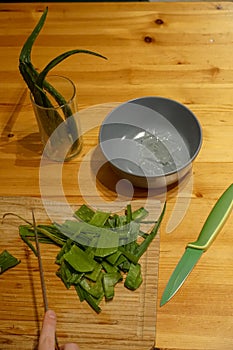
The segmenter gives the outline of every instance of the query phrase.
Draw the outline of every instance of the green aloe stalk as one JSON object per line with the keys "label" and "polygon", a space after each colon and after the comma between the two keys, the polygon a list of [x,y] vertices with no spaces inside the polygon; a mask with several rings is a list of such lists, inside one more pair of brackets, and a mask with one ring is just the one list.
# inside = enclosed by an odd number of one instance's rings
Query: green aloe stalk
{"label": "green aloe stalk", "polygon": [[[65,105],[66,101],[62,95],[49,83],[45,79],[49,71],[65,59],[72,55],[80,53],[93,55],[105,59],[107,58],[95,52],[93,52],[88,50],[76,49],[68,51],[58,56],[48,63],[43,70],[39,73],[35,68],[31,61],[31,53],[33,45],[41,30],[45,22],[48,11],[48,7],[46,7],[40,19],[32,32],[24,44],[19,57],[19,70],[33,97],[36,104],[47,108],[54,107],[46,92],[47,92],[55,99],[59,106]],[[51,115],[48,110],[41,111],[40,119],[44,129],[47,133],[48,138],[64,119],[62,117],[57,111]],[[72,115],[71,111],[69,107],[63,109],[65,119]],[[75,124],[69,121],[67,125],[68,128],[73,128]],[[74,130],[71,130],[70,134],[74,136]]]}

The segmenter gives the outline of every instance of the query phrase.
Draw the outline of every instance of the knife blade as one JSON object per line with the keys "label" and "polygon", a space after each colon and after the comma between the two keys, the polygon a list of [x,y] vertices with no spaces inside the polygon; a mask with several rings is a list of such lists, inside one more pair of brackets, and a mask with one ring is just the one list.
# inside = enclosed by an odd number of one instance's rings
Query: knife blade
{"label": "knife blade", "polygon": [[193,269],[204,252],[208,249],[215,239],[225,223],[231,212],[233,207],[233,184],[231,184],[225,191],[218,200],[212,209],[204,224],[202,229],[196,241],[187,244],[185,251],[172,274],[166,286],[164,291],[160,302],[160,306],[162,306],[168,302],[176,293],[180,288],[187,278]]}
{"label": "knife blade", "polygon": [[[45,313],[49,308],[48,305],[48,301],[46,287],[44,276],[44,273],[42,261],[40,249],[40,245],[39,243],[37,227],[35,219],[34,211],[32,208],[32,214],[33,226],[34,230],[35,238],[37,253],[38,262],[40,275],[41,286],[43,299]],[[59,346],[56,334],[55,335],[55,350],[59,350]]]}

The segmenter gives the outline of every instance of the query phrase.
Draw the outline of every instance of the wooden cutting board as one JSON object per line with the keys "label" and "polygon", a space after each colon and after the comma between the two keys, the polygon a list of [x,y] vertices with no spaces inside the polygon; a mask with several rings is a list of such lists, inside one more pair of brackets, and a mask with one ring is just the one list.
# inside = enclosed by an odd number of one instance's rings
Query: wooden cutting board
{"label": "wooden cutting board", "polygon": [[[128,290],[121,283],[116,287],[115,296],[112,302],[101,302],[102,312],[98,315],[84,302],[80,302],[74,289],[67,290],[56,274],[58,267],[55,263],[55,257],[60,248],[50,245],[41,244],[41,250],[48,296],[49,307],[56,311],[58,319],[57,334],[60,345],[69,342],[77,342],[82,350],[110,350],[150,350],[154,348],[156,327],[156,310],[159,252],[159,236],[157,236],[152,244],[140,261],[142,265],[143,283],[138,290],[133,292]],[[19,237],[18,227],[23,221],[13,216],[7,216],[0,225],[0,252],[5,249],[21,260],[20,264],[0,275],[0,294],[1,298],[0,309],[0,318],[1,322],[0,333],[0,349],[31,350],[37,348],[38,337],[44,312],[37,258],[34,255]],[[40,199],[23,197],[0,197],[0,216],[7,212],[14,212],[31,221],[31,207],[35,208],[36,223],[50,222]],[[46,203],[52,206],[54,202]]]}

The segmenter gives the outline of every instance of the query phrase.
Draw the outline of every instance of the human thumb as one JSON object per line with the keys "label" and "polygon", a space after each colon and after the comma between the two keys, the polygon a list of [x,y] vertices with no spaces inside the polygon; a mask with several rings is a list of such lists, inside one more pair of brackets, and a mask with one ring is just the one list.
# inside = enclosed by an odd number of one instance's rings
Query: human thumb
{"label": "human thumb", "polygon": [[45,313],[42,328],[40,336],[38,350],[50,350],[55,348],[55,342],[56,322],[56,315],[54,311],[53,310],[49,310]]}

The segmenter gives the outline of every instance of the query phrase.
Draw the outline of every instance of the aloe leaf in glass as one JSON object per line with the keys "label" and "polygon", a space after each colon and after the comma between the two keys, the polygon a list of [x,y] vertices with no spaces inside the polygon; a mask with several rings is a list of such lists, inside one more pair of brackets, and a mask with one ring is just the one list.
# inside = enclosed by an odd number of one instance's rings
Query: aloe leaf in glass
{"label": "aloe leaf in glass", "polygon": [[[64,60],[72,55],[80,53],[93,55],[102,58],[107,59],[98,53],[89,50],[77,49],[71,50],[59,55],[50,61],[41,72],[37,71],[32,63],[31,58],[32,47],[44,24],[48,13],[48,8],[47,6],[34,29],[24,44],[19,57],[19,70],[31,93],[31,97],[33,98],[33,102],[37,105],[44,107],[40,112],[40,122],[46,132],[48,139],[61,123],[65,120],[67,131],[74,141],[74,142],[78,142],[79,138],[77,134],[77,129],[73,118],[69,118],[72,114],[72,112],[67,104],[67,101],[57,89],[46,80],[47,74],[56,66]],[[65,106],[61,108],[63,116],[55,109],[51,114],[50,108],[57,107],[54,106],[54,102],[59,106]],[[63,131],[57,131],[64,133],[64,128]]]}

